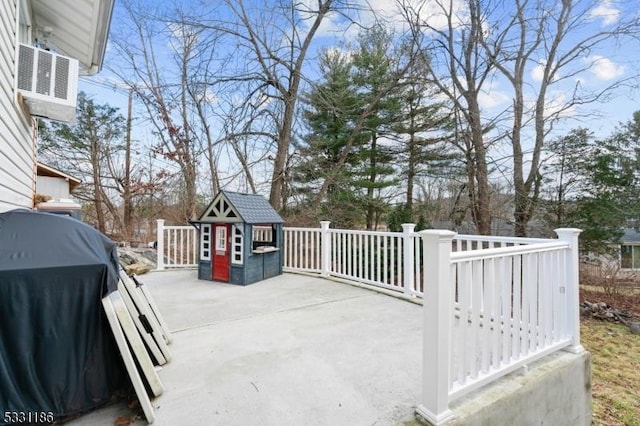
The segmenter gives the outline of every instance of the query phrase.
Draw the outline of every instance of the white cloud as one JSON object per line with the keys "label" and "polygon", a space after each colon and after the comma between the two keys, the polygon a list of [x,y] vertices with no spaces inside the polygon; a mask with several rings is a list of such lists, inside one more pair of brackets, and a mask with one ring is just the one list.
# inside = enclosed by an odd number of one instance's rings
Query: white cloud
{"label": "white cloud", "polygon": [[[545,100],[545,118],[549,118],[553,116],[557,118],[567,118],[575,116],[577,111],[576,105],[568,105],[569,100],[564,92],[560,91],[554,91],[548,93]],[[531,98],[529,102],[531,109],[535,108],[535,99]]]}
{"label": "white cloud", "polygon": [[216,94],[211,90],[207,87],[205,90],[204,98],[206,103],[213,104],[217,104],[218,102],[218,98]]}
{"label": "white cloud", "polygon": [[598,19],[602,19],[604,26],[615,24],[620,18],[621,11],[613,6],[610,0],[603,0],[598,6],[591,10],[590,17],[595,20]]}
{"label": "white cloud", "polygon": [[[530,76],[533,81],[539,82],[543,81],[545,68],[547,64],[547,60],[540,60],[537,64],[530,72]],[[560,77],[557,68],[552,80],[557,81]],[[554,62],[554,68],[556,65]]]}
{"label": "white cloud", "polygon": [[565,94],[558,94],[556,97],[551,99],[548,103],[546,107],[549,114],[554,113],[559,113],[559,117],[564,118],[568,118],[576,116],[578,109],[577,105],[572,105],[567,107],[567,98]]}
{"label": "white cloud", "polygon": [[[482,109],[489,109],[499,107],[503,107],[512,102],[512,97],[510,93],[505,91],[500,88],[500,83],[496,80],[491,80],[486,82],[478,94],[478,103]],[[464,76],[459,75],[457,80],[461,83],[463,90],[466,90],[466,81]],[[450,91],[455,91],[452,87],[452,82],[447,79],[445,79]],[[443,95],[442,99],[435,98],[434,101],[442,100],[446,101],[448,98]]]}
{"label": "white cloud", "polygon": [[[344,38],[353,40],[361,29],[373,26],[377,20],[384,22],[387,26],[399,31],[406,29],[406,23],[397,2],[389,0],[357,0],[353,3],[358,3],[357,12],[353,12],[350,18],[359,25],[350,24],[342,15],[333,13],[326,15],[316,33],[320,36],[326,35],[333,36],[339,33]],[[406,0],[407,5],[418,13],[421,21],[438,30],[448,28],[448,19],[443,10],[444,5],[451,10],[446,12],[451,14],[452,24],[454,28],[462,26],[468,18],[467,9],[463,0],[452,0],[451,5],[441,0]],[[302,9],[312,11],[317,10],[317,1],[311,0],[301,0]],[[315,17],[314,13],[302,13],[304,25],[310,25]],[[298,30],[305,32],[309,29],[304,27]]]}
{"label": "white cloud", "polygon": [[[421,22],[436,30],[443,30],[449,27],[449,19],[453,28],[458,28],[467,23],[469,17],[468,8],[465,1],[461,0],[453,0],[445,2],[441,0],[407,0],[408,5],[417,13]],[[383,4],[392,4],[396,3],[388,0],[376,0],[372,5]],[[401,22],[399,11],[396,7],[396,16],[399,22]],[[488,26],[484,31],[489,31]]]}
{"label": "white cloud", "polygon": [[482,109],[489,109],[504,105],[510,103],[512,99],[507,93],[497,89],[494,84],[486,90],[482,90],[479,94],[478,101]]}
{"label": "white cloud", "polygon": [[542,81],[542,80],[544,76],[544,72],[545,64],[543,63],[539,63],[532,69],[530,75],[533,80],[538,82]]}
{"label": "white cloud", "polygon": [[589,65],[590,71],[600,80],[605,80],[603,81],[611,80],[624,74],[625,70],[624,66],[615,63],[606,57],[598,55],[595,55],[584,59]]}

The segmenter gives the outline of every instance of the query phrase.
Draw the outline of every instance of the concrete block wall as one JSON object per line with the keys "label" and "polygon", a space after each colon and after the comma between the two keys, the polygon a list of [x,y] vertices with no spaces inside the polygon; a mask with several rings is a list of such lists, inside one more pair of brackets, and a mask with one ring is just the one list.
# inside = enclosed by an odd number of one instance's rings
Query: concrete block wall
{"label": "concrete block wall", "polygon": [[561,426],[587,426],[592,424],[591,382],[591,358],[588,352],[577,354],[566,352],[557,352],[534,363],[524,370],[511,374],[484,388],[480,389],[453,403],[450,407],[455,416],[446,424],[452,426],[523,426],[538,425]]}

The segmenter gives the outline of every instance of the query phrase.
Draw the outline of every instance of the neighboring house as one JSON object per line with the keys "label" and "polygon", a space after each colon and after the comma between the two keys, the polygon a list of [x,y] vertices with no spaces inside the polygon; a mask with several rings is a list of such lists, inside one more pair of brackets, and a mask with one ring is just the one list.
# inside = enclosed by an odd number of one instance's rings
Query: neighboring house
{"label": "neighboring house", "polygon": [[582,256],[580,269],[581,279],[586,282],[593,280],[598,285],[612,285],[621,280],[632,281],[636,283],[640,281],[640,231],[633,227],[623,228],[624,233],[620,239],[620,243],[610,244],[613,251],[607,255],[599,255],[591,254]]}
{"label": "neighboring house", "polygon": [[51,197],[51,200],[58,202],[72,198],[71,194],[76,187],[81,183],[81,180],[56,169],[41,163],[37,163],[37,172],[36,193],[40,195]]}
{"label": "neighboring house", "polygon": [[[78,75],[93,75],[101,69],[106,47],[106,43],[115,0],[1,0],[0,5],[0,212],[18,208],[33,208],[36,185],[36,166],[37,116],[66,121],[74,120]],[[26,72],[31,67],[33,73]]]}
{"label": "neighboring house", "polygon": [[625,270],[640,270],[640,232],[635,228],[625,228],[624,233],[621,239],[620,250],[620,269]]}
{"label": "neighboring house", "polygon": [[73,200],[71,193],[82,181],[63,172],[41,163],[37,163],[36,194],[34,206],[37,210],[67,215],[80,219],[80,213],[81,205]]}

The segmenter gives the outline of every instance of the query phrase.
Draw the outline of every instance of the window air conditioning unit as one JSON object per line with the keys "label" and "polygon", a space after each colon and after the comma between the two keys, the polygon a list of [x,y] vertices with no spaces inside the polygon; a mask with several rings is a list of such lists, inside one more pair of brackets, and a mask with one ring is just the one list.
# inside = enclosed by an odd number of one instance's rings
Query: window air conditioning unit
{"label": "window air conditioning unit", "polygon": [[22,95],[31,115],[67,122],[75,121],[76,112],[78,77],[78,60],[60,55],[41,49],[26,45],[20,43],[18,54],[18,67],[16,79],[17,92]]}

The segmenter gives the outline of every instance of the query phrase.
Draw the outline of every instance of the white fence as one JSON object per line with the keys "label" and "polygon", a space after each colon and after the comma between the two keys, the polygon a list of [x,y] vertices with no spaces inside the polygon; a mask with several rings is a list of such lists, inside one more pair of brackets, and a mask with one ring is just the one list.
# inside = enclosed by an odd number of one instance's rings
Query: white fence
{"label": "white fence", "polygon": [[[417,412],[437,426],[451,418],[450,403],[468,393],[555,351],[564,350],[581,353],[578,304],[578,229],[557,229],[558,239],[543,239],[458,235],[450,231],[434,230],[414,232],[415,224],[404,224],[402,233],[329,229],[329,222],[321,222],[321,228],[284,228],[283,255],[283,270],[291,272],[305,272],[342,278],[395,291],[411,297],[423,297],[424,313],[423,396]],[[197,236],[194,228],[186,227],[163,227],[163,221],[158,221],[158,253],[164,253],[163,261],[158,260],[158,268],[197,266]],[[180,247],[188,247],[188,255],[180,252]]]}
{"label": "white fence", "polygon": [[421,294],[421,287],[415,285],[414,276],[420,276],[420,269],[421,258],[414,253],[420,253],[420,240],[415,238],[413,231],[415,224],[404,224],[404,233],[343,230],[329,228],[329,222],[322,221],[321,228],[284,228],[284,261],[283,270],[293,272],[299,271],[319,273],[324,276],[334,276],[351,280],[404,293],[411,296]]}
{"label": "white fence", "polygon": [[444,423],[452,416],[448,405],[456,399],[550,353],[563,349],[580,353],[578,297],[578,229],[557,229],[558,239],[545,239],[457,235],[453,232],[434,230],[415,233],[413,224],[405,224],[401,233],[329,229],[329,222],[321,222],[320,229],[284,228],[284,270],[311,272],[338,277],[403,293],[410,296],[424,297],[424,336],[423,403],[417,408],[420,414],[436,425]]}
{"label": "white fence", "polygon": [[195,228],[191,226],[164,226],[164,220],[161,219],[157,221],[157,269],[162,270],[169,268],[193,268],[198,266],[198,251],[199,241],[197,232]]}

